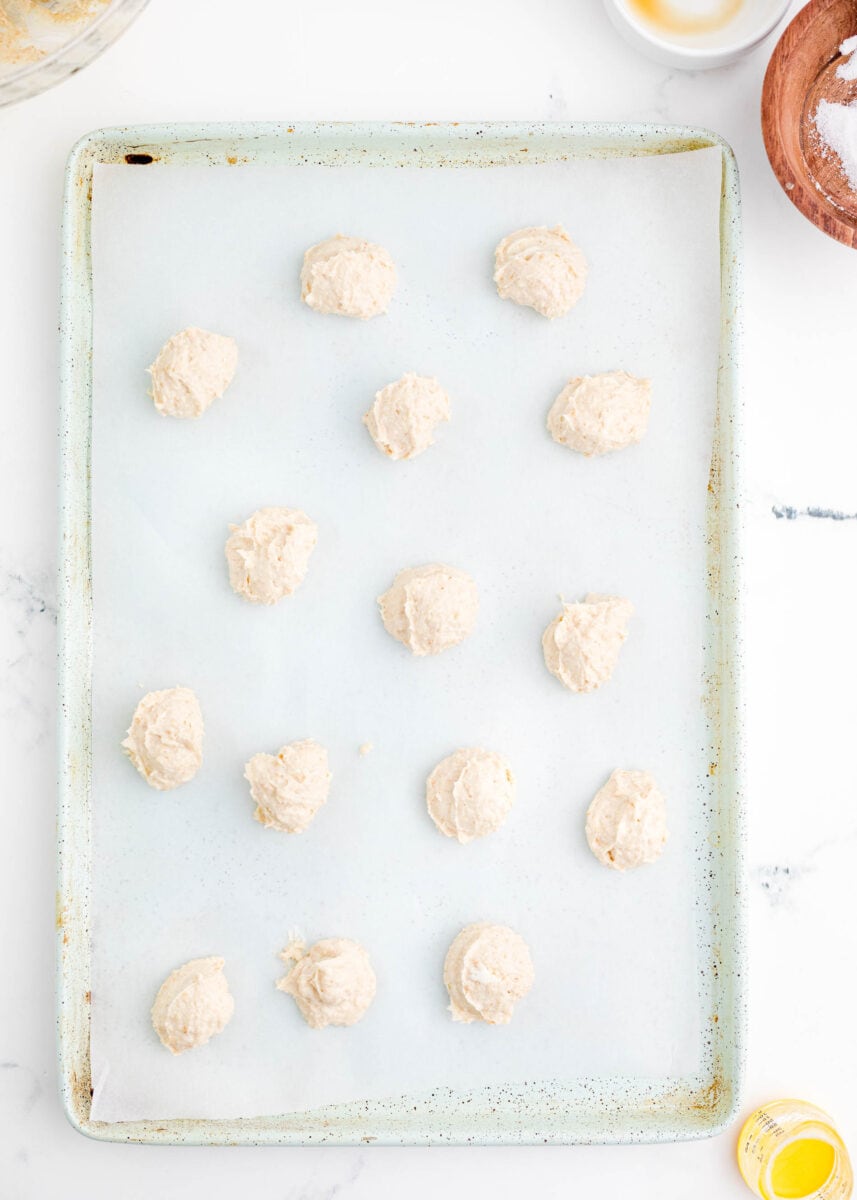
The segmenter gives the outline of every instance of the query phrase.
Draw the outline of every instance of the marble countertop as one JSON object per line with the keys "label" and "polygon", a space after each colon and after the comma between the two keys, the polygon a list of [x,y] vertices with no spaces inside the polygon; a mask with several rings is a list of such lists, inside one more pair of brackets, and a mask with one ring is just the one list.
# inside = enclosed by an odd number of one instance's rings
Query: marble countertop
{"label": "marble countertop", "polygon": [[857,698],[852,682],[857,571],[856,405],[848,358],[857,306],[857,257],[813,229],[786,200],[767,165],[758,120],[761,81],[772,41],[735,66],[704,74],[685,74],[651,64],[618,40],[597,0],[442,0],[419,7],[392,0],[239,6],[219,0],[154,1],[119,43],[65,85],[0,113],[0,313],[4,362],[0,423],[0,499],[7,515],[0,532],[0,744],[8,820],[0,848],[0,959],[4,966],[0,1006],[0,1198],[79,1200],[230,1196],[238,1189],[283,1198],[411,1196],[491,1194],[683,1196],[722,1200],[747,1195],[732,1163],[736,1130],[702,1143],[627,1148],[302,1150],[124,1147],[86,1141],[66,1123],[57,1096],[54,1033],[55,704],[54,700],[59,224],[64,159],[79,134],[105,124],[212,119],[605,119],[701,124],[722,133],[736,151],[741,172],[745,222],[745,347],[742,376],[746,406],[747,568],[746,647],[751,1004],[745,1112],[774,1095],[804,1095],[832,1111],[846,1140],[857,1150],[857,1042],[853,1035],[853,988],[857,980],[849,915],[857,910],[857,798],[849,767]]}

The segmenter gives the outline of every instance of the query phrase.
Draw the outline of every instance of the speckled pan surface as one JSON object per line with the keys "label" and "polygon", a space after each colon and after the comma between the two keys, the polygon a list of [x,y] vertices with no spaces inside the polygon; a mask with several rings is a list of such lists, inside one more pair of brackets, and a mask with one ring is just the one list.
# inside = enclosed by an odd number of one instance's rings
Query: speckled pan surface
{"label": "speckled pan surface", "polygon": [[[64,212],[62,330],[62,526],[61,530],[59,880],[58,902],[59,998],[58,1022],[62,1091],[71,1122],[92,1137],[124,1141],[231,1144],[519,1144],[672,1140],[713,1135],[730,1120],[739,1102],[744,1040],[744,939],[740,725],[740,521],[738,463],[740,414],[737,387],[739,208],[737,174],[732,153],[716,136],[701,130],[647,126],[569,125],[328,125],[314,126],[260,125],[117,129],[95,132],[80,143],[70,159]],[[90,828],[92,619],[90,513],[92,279],[90,257],[92,168],[99,163],[127,163],[130,171],[164,161],[177,165],[263,164],[479,166],[498,171],[525,160],[539,162],[673,153],[717,146],[723,161],[721,213],[721,328],[716,427],[708,493],[708,641],[706,652],[711,761],[698,783],[710,838],[699,863],[707,894],[697,917],[701,1002],[708,1015],[702,1066],[693,1077],[651,1079],[603,1077],[457,1093],[440,1089],[428,1095],[334,1106],[313,1112],[234,1120],[181,1120],[104,1123],[90,1120],[89,994],[90,990]]]}

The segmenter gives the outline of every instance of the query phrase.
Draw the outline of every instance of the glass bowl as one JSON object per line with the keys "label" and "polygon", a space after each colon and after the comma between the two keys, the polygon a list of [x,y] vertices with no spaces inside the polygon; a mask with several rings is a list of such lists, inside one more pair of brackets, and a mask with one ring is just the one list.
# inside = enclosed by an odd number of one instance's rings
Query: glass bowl
{"label": "glass bowl", "polygon": [[[7,4],[0,0],[0,106],[29,98],[61,82],[88,64],[119,37],[145,6],[148,0],[34,0]],[[16,38],[15,29],[21,29],[21,36]]]}

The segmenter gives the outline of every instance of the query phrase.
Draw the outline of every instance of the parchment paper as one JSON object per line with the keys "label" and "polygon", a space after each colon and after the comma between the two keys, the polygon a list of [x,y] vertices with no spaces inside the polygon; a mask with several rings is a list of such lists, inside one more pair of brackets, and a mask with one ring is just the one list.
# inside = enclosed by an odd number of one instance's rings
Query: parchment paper
{"label": "parchment paper", "polygon": [[[589,1075],[680,1076],[697,1067],[702,1037],[694,906],[704,900],[693,838],[703,833],[699,784],[710,760],[701,704],[705,599],[704,506],[712,438],[719,314],[719,152],[489,169],[97,167],[93,200],[95,328],[93,450],[94,687],[92,1057],[94,1119],[251,1116],[427,1090]],[[512,925],[530,943],[537,981],[506,1029],[453,1024],[441,978],[444,953],[463,924],[485,919]],[[472,572],[482,596],[478,629],[467,643],[432,660],[415,660],[383,631],[375,601],[401,567],[442,560]],[[378,976],[378,998],[358,1027],[311,1031],[274,983],[283,971],[275,956],[295,927],[308,939],[345,935],[367,946]],[[570,375],[618,368],[654,379],[652,422],[643,445],[590,462],[552,443],[544,424],[549,405]],[[302,507],[319,523],[319,543],[300,592],[270,610],[249,605],[230,592],[222,549],[230,525],[267,504]],[[573,315],[553,323],[497,297],[491,279],[496,241],[521,225],[563,223],[589,256],[590,282]],[[340,230],[384,243],[399,265],[400,285],[388,316],[366,323],[316,315],[299,303],[298,272],[305,247]],[[659,864],[622,877],[597,864],[584,842],[583,815],[594,793],[618,766],[653,770],[669,802],[670,845]],[[439,759],[468,743],[507,754],[518,777],[518,802],[502,831],[465,847],[440,836],[424,811],[424,779]],[[567,693],[544,669],[539,638],[560,605],[591,590],[628,595],[637,611],[613,681],[585,698]],[[142,692],[179,684],[195,688],[206,719],[205,761],[194,782],[170,794],[150,790],[118,748]],[[198,423],[169,420],[154,412],[144,371],[168,336],[192,323],[236,337],[241,361],[230,391]],[[309,735],[328,746],[334,778],[329,802],[306,833],[292,838],[256,824],[242,766],[251,755]],[[173,1059],[153,1034],[148,1011],[164,977],[188,958],[222,954],[237,1007],[231,1025],[206,1047]],[[412,463],[391,463],[376,450],[360,420],[375,391],[408,369],[437,376],[452,395],[452,420],[431,450]]]}

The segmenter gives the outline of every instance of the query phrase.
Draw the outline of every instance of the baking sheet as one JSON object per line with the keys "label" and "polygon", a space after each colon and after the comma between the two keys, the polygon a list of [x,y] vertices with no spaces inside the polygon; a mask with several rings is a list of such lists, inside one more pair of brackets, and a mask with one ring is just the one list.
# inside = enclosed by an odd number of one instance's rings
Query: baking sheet
{"label": "baking sheet", "polygon": [[[706,606],[706,489],[711,455],[719,332],[721,151],[714,149],[650,158],[590,160],[486,170],[295,167],[96,167],[93,194],[93,843],[91,1052],[94,1120],[247,1116],[452,1087],[618,1076],[661,1084],[699,1070],[709,1017],[697,942],[710,816],[701,787],[712,741],[702,706]],[[460,926],[481,918],[512,924],[531,944],[537,983],[506,1029],[454,1026],[445,1010],[442,957]],[[439,559],[468,569],[478,581],[482,603],[478,630],[466,644],[431,661],[414,660],[382,631],[374,600],[401,567]],[[310,1031],[273,983],[282,971],[274,955],[296,927],[309,939],[350,935],[368,946],[379,978],[378,1000],[353,1030]],[[551,443],[543,418],[569,375],[619,367],[654,378],[653,417],[646,442],[621,454],[590,463]],[[228,525],[265,503],[301,506],[320,524],[319,544],[302,590],[272,610],[251,608],[230,593],[222,555]],[[570,229],[591,260],[587,292],[570,318],[552,323],[496,298],[491,281],[492,247],[511,228],[559,221]],[[670,802],[670,847],[658,865],[624,878],[600,868],[587,851],[581,821],[591,796],[616,765],[653,770]],[[340,229],[383,242],[399,264],[400,286],[389,316],[367,324],[320,317],[299,304],[297,276],[304,247]],[[519,801],[504,829],[465,848],[440,837],[423,811],[423,780],[438,759],[462,744],[485,744],[508,755],[519,779]],[[544,670],[538,639],[564,596],[576,599],[590,589],[628,594],[638,608],[614,681],[592,697],[567,694]],[[141,692],[179,683],[195,687],[207,722],[206,762],[193,783],[170,795],[150,791],[117,748]],[[146,396],[145,368],[168,335],[191,322],[236,336],[240,368],[228,395],[193,425],[159,419]],[[309,735],[328,745],[334,777],[330,800],[306,835],[292,839],[256,825],[241,768],[252,753]],[[172,1060],[152,1033],[147,1010],[163,977],[185,959],[222,953],[237,1006],[231,1026],[206,1048]],[[408,369],[437,375],[453,396],[453,419],[432,450],[410,465],[385,461],[359,422],[375,390]]]}

